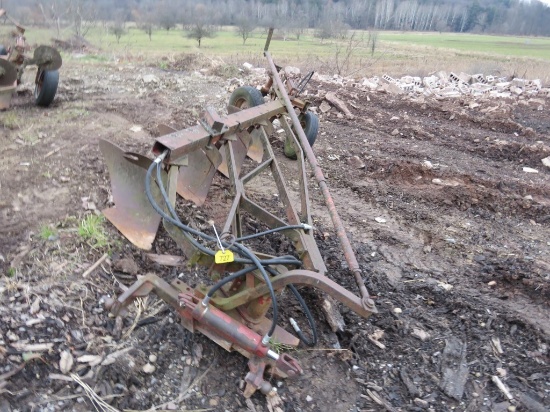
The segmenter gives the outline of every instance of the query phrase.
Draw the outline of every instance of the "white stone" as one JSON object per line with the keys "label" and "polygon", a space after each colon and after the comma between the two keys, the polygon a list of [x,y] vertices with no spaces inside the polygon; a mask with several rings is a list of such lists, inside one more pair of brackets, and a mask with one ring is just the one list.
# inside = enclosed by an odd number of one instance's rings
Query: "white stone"
{"label": "white stone", "polygon": [[142,369],[144,373],[148,374],[152,374],[155,370],[156,369],[155,366],[150,363],[148,363],[144,365]]}
{"label": "white stone", "polygon": [[514,78],[512,81],[512,85],[516,87],[520,88],[525,86],[526,82],[524,79],[518,78]]}
{"label": "white stone", "polygon": [[287,75],[292,76],[298,76],[301,74],[301,70],[299,68],[291,66],[286,66],[284,70]]}
{"label": "white stone", "polygon": [[414,327],[411,333],[412,336],[417,338],[422,341],[425,341],[429,339],[431,335],[422,329],[415,327]]}
{"label": "white stone", "polygon": [[543,164],[544,165],[549,168],[550,168],[550,156],[549,156],[545,158],[544,158],[541,160]]}
{"label": "white stone", "polygon": [[72,368],[74,363],[74,359],[69,350],[64,350],[66,351],[61,352],[59,365],[60,367],[60,371],[65,374],[69,372]]}
{"label": "white stone", "polygon": [[527,167],[523,167],[523,171],[527,173],[539,173],[538,170],[531,168]]}
{"label": "white stone", "polygon": [[243,67],[248,70],[251,70],[254,66],[251,64],[247,62],[245,62],[244,64],[243,62]]}
{"label": "white stone", "polygon": [[147,74],[142,77],[143,82],[147,84],[150,83],[159,83],[159,81],[160,81],[158,77],[152,74]]}

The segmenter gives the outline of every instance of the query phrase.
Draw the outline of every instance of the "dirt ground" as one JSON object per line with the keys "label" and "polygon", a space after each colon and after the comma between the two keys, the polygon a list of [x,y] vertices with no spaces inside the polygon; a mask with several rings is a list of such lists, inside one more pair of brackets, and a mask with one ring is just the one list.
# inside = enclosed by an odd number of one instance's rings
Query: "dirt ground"
{"label": "dirt ground", "polygon": [[[297,380],[274,380],[285,411],[547,411],[550,407],[550,169],[540,161],[550,155],[549,101],[532,103],[527,99],[478,99],[476,108],[465,98],[442,100],[384,94],[312,81],[307,89],[313,106],[319,107],[326,91],[335,91],[354,115],[346,118],[335,108],[321,115],[320,133],[314,148],[356,252],[369,289],[380,312],[366,321],[344,307],[340,308],[347,327],[334,334],[319,309],[317,293],[302,289],[321,334],[316,348],[293,351],[305,371]],[[82,219],[109,204],[109,176],[98,149],[98,139],[107,138],[128,150],[146,154],[159,132],[159,123],[182,129],[194,124],[206,104],[225,111],[232,80],[216,71],[195,71],[191,63],[152,65],[129,61],[113,63],[81,62],[75,58],[63,64],[58,97],[48,110],[33,106],[30,82],[21,88],[10,110],[0,114],[0,143],[3,147],[0,188],[0,411],[89,411],[95,409],[79,379],[117,410],[165,410],[268,411],[265,397],[258,393],[248,401],[241,395],[247,360],[237,353],[229,354],[202,335],[191,335],[178,322],[175,314],[151,295],[143,308],[135,308],[121,326],[103,308],[104,297],[120,294],[119,281],[129,286],[139,274],[154,273],[168,280],[181,276],[200,282],[194,269],[154,264],[106,222],[111,248],[93,248],[77,232]],[[331,277],[356,292],[319,191],[311,190],[318,243]],[[174,243],[161,232],[152,249],[156,253],[179,253]],[[215,218],[227,205],[216,205],[219,195],[213,194],[204,207],[202,219]],[[275,136],[271,139],[284,169],[291,174],[297,164],[282,156],[282,142]],[[300,317],[298,303],[283,295],[283,323],[290,315]],[[111,256],[86,278],[81,275],[108,250]],[[275,236],[269,246],[278,254],[287,247]],[[184,203],[187,219],[198,219],[197,210]],[[495,376],[509,389],[509,398],[495,383]],[[269,196],[260,186],[256,196]]]}

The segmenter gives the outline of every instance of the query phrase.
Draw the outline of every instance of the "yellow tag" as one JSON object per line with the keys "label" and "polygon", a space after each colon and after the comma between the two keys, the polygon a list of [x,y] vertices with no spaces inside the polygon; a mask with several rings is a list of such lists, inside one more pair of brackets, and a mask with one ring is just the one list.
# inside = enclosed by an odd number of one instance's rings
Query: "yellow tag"
{"label": "yellow tag", "polygon": [[223,250],[218,250],[215,255],[215,263],[218,264],[229,263],[234,261],[234,256],[232,251],[228,250],[222,251]]}

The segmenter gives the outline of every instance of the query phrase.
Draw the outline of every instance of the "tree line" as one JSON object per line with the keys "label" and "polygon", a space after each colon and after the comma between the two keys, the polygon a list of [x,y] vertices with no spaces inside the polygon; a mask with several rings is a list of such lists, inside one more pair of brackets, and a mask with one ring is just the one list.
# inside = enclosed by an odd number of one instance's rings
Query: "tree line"
{"label": "tree line", "polygon": [[447,32],[550,36],[550,7],[537,0],[364,0],[115,0],[1,0],[3,7],[24,24],[48,25],[59,30],[70,25],[77,35],[83,35],[82,29],[87,23],[108,22],[114,27],[123,27],[128,22],[134,22],[151,36],[154,29],[170,30],[176,27],[182,27],[190,31],[204,30],[205,37],[213,26],[237,26],[245,39],[249,28],[274,26],[284,33],[300,36],[304,29],[313,29],[321,36],[331,37],[349,29]]}

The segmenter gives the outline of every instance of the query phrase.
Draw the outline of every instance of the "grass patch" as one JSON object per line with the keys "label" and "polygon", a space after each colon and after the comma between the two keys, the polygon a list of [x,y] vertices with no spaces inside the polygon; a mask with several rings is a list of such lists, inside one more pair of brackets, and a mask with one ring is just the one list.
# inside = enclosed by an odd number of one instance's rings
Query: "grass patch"
{"label": "grass patch", "polygon": [[277,353],[278,354],[280,354],[284,352],[294,351],[296,348],[293,346],[282,343],[277,341],[272,337],[269,341],[269,344],[273,351]]}
{"label": "grass patch", "polygon": [[91,214],[82,219],[78,228],[78,235],[91,247],[96,249],[110,248],[110,243],[108,235],[105,230],[103,223],[104,223],[104,217],[100,215]]}
{"label": "grass patch", "polygon": [[[405,75],[425,75],[439,70],[474,73],[481,72],[505,76],[520,75],[531,79],[538,78],[545,84],[549,83],[548,64],[550,60],[550,37],[503,36],[463,33],[411,32],[379,31],[375,53],[371,56],[371,50],[365,42],[356,48],[346,70],[340,74],[358,77],[388,74],[394,77]],[[179,27],[170,31],[155,30],[150,41],[145,32],[128,23],[126,31],[118,43],[113,34],[101,26],[91,28],[85,38],[98,50],[85,55],[74,55],[67,53],[67,59],[77,59],[90,64],[116,64],[120,61],[131,61],[141,65],[182,71],[195,69],[193,65],[185,65],[183,61],[173,68],[174,59],[191,55],[199,55],[206,63],[202,67],[214,67],[214,73],[222,77],[231,77],[244,61],[259,67],[266,67],[266,62],[262,52],[266,38],[265,30],[256,30],[244,46],[234,27],[224,27],[212,38],[204,39],[202,46],[198,48],[197,42],[186,37],[186,32]],[[313,36],[314,30],[307,30],[297,39],[294,35],[283,39],[277,30],[270,46],[270,51],[277,64],[297,66],[304,72],[314,70],[324,74],[333,74],[337,54],[346,48],[346,40],[321,40]],[[45,39],[58,36],[51,30],[43,28],[29,28],[26,33],[29,44],[40,44]],[[65,39],[72,38],[71,29],[65,29],[59,36]],[[368,31],[356,31],[356,38],[368,38]],[[0,39],[9,32],[0,26]],[[213,59],[221,63],[220,67],[205,61]]]}
{"label": "grass patch", "polygon": [[39,236],[42,240],[52,240],[57,237],[57,231],[51,225],[47,224],[40,227]]}
{"label": "grass patch", "polygon": [[390,32],[381,32],[380,40],[405,45],[410,44],[426,46],[438,49],[450,49],[462,52],[473,53],[484,53],[512,57],[529,57],[550,60],[550,39],[542,37],[505,36],[457,33],[430,33],[408,32],[404,33]]}
{"label": "grass patch", "polygon": [[17,273],[17,272],[16,268],[12,267],[9,267],[6,272],[6,276],[9,278],[14,278]]}
{"label": "grass patch", "polygon": [[18,129],[19,127],[19,122],[18,117],[15,111],[7,111],[0,116],[0,122],[4,127],[5,128],[12,130]]}

